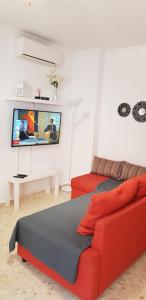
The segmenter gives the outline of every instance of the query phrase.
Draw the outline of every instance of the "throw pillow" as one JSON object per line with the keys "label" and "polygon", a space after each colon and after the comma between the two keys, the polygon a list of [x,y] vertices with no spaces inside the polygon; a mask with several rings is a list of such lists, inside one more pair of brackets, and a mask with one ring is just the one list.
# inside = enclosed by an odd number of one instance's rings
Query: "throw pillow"
{"label": "throw pillow", "polygon": [[144,175],[142,174],[146,173],[146,167],[142,167],[137,165],[131,164],[127,162],[123,162],[123,165],[121,174],[120,179],[122,180],[126,180],[132,177],[138,176],[140,175]]}
{"label": "throw pillow", "polygon": [[88,211],[85,216],[81,219],[80,223],[77,229],[77,232],[82,235],[87,235],[94,234],[95,227],[96,223],[99,219],[104,217],[108,215],[125,206],[134,200],[137,191],[137,187],[138,183],[135,177],[131,179],[126,181],[116,188],[110,191],[98,194],[94,194],[92,197],[92,200],[89,206]]}
{"label": "throw pillow", "polygon": [[105,176],[110,177],[117,179],[119,179],[122,171],[122,168],[123,162],[110,160],[102,158],[95,156],[92,167],[91,172],[94,173]]}

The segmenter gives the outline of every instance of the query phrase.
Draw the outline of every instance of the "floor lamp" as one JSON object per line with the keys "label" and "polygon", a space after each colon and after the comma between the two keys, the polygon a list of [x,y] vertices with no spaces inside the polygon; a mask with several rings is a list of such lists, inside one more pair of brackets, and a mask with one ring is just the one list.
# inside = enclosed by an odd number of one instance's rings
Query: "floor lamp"
{"label": "floor lamp", "polygon": [[71,169],[72,165],[73,151],[74,137],[75,127],[79,125],[81,121],[89,115],[89,113],[84,112],[83,116],[76,122],[75,121],[77,109],[78,107],[81,103],[83,99],[81,98],[79,98],[71,102],[70,103],[70,107],[74,108],[73,109],[72,119],[71,126],[71,138],[70,147],[69,154],[70,152],[69,158],[70,158],[69,162],[68,183],[65,185],[61,187],[62,191],[66,192],[70,192],[72,191],[71,184]]}

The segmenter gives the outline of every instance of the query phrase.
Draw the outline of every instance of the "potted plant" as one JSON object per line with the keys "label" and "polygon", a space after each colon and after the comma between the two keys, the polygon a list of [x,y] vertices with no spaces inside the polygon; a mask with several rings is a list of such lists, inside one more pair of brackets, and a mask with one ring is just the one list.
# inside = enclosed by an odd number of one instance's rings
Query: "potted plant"
{"label": "potted plant", "polygon": [[56,69],[52,70],[50,74],[46,76],[49,78],[49,83],[54,87],[54,91],[53,102],[57,102],[57,98],[58,90],[59,86],[63,83],[63,77],[62,77],[58,75],[57,74]]}

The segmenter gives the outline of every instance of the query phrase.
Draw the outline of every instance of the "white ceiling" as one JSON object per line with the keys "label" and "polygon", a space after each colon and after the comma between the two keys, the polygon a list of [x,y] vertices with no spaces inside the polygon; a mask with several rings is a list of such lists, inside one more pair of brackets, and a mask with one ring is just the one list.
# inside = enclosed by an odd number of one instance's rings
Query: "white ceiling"
{"label": "white ceiling", "polygon": [[32,0],[32,5],[30,8],[27,4],[27,0],[0,0],[0,23],[11,25],[17,28],[45,39],[58,43],[64,47],[75,49],[100,48],[116,48],[143,45],[146,44],[146,0]]}

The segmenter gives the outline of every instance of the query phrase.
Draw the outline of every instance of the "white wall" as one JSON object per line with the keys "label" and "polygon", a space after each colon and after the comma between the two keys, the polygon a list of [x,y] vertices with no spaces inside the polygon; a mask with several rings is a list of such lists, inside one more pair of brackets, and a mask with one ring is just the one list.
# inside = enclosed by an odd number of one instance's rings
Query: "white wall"
{"label": "white wall", "polygon": [[81,98],[82,100],[81,104],[78,106],[77,111],[75,122],[77,125],[74,129],[73,157],[72,162],[72,177],[90,172],[93,153],[95,130],[95,123],[98,126],[100,99],[99,95],[100,83],[100,65],[102,53],[98,48],[94,50],[85,50],[76,52],[74,57],[73,70],[73,75],[72,94],[74,99]]}
{"label": "white wall", "polygon": [[102,95],[102,104],[100,118],[100,131],[98,145],[96,148],[96,154],[105,157],[117,160],[126,160],[133,163],[144,165],[146,166],[146,123],[140,123],[135,121],[132,116],[132,112],[128,117],[123,118],[118,115],[117,110],[120,103],[125,102],[129,103],[132,107],[139,101],[146,101],[146,47],[137,47],[139,48],[134,48],[114,50],[107,51],[105,57],[104,73]]}
{"label": "white wall", "polygon": [[[60,170],[61,174],[60,181],[61,183],[66,182],[68,175],[69,152],[68,133],[70,126],[70,116],[67,108],[48,106],[37,104],[30,104],[6,101],[9,96],[15,95],[17,83],[23,80],[27,81],[32,88],[32,96],[36,95],[36,89],[41,88],[43,95],[50,95],[52,91],[49,88],[48,78],[47,80],[46,76],[50,71],[50,67],[15,58],[14,53],[14,41],[17,34],[8,30],[4,30],[3,26],[0,30],[0,167],[0,201],[6,201],[7,195],[7,180],[9,175],[15,175],[18,171],[23,173],[24,172],[28,173],[30,169],[30,159],[31,161],[31,171],[42,168],[56,168]],[[18,108],[25,108],[45,110],[62,111],[63,113],[60,144],[58,145],[47,146],[27,147],[17,149],[10,146],[11,138],[12,116],[13,107]],[[60,71],[63,76],[68,75],[68,77],[61,92],[62,100],[66,101],[70,95],[72,72],[72,54],[70,51],[64,50],[64,62]],[[27,193],[44,189],[46,182],[44,181],[39,184],[35,183],[24,187],[24,192]],[[18,150],[19,152],[20,162],[18,167]]]}

